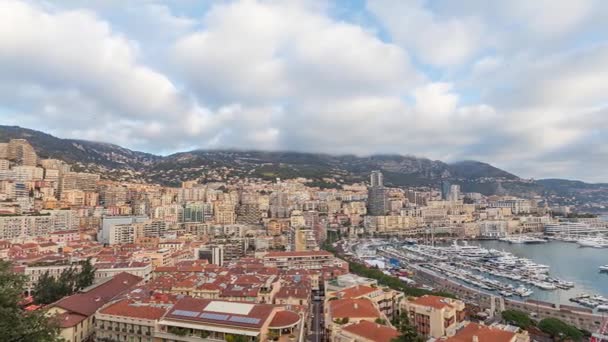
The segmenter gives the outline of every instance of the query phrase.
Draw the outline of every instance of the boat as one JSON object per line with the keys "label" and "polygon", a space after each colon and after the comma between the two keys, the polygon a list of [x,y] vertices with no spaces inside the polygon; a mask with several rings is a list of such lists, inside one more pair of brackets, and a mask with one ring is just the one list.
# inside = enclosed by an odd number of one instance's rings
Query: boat
{"label": "boat", "polygon": [[536,244],[545,243],[548,241],[547,240],[530,236],[526,235],[520,235],[516,236],[510,236],[499,239],[501,241],[507,242],[515,244]]}
{"label": "boat", "polygon": [[580,239],[576,242],[582,247],[603,248],[608,248],[608,241],[606,238],[600,237],[587,237],[585,238]]}
{"label": "boat", "polygon": [[534,293],[533,292],[533,291],[522,285],[515,289],[515,293],[520,296],[523,297],[527,297]]}
{"label": "boat", "polygon": [[608,305],[599,305],[595,308],[599,311],[608,311]]}
{"label": "boat", "polygon": [[600,273],[601,272],[608,272],[608,264],[601,266],[599,266]]}

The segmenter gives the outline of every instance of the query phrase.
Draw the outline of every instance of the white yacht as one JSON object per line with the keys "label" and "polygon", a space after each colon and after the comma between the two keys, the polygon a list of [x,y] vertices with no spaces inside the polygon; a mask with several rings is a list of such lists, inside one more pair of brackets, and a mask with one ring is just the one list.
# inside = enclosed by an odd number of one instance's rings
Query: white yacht
{"label": "white yacht", "polygon": [[505,237],[499,240],[502,241],[517,244],[532,244],[545,243],[548,241],[547,240],[530,236],[524,235],[520,235],[516,236],[511,236]]}
{"label": "white yacht", "polygon": [[600,271],[604,272],[608,272],[608,264],[601,266],[599,266]]}
{"label": "white yacht", "polygon": [[578,244],[582,247],[603,248],[608,248],[608,239],[607,239],[603,237],[585,237],[587,238],[582,238],[577,241]]}
{"label": "white yacht", "polygon": [[523,297],[527,297],[534,293],[533,292],[533,291],[522,285],[515,289],[515,293],[520,296]]}

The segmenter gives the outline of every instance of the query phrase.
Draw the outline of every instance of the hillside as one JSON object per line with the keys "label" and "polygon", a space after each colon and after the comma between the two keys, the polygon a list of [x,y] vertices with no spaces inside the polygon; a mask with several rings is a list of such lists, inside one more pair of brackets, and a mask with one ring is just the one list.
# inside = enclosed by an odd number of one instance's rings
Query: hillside
{"label": "hillside", "polygon": [[334,187],[338,184],[366,181],[371,170],[383,170],[387,186],[429,186],[437,188],[443,179],[461,185],[464,192],[479,192],[485,194],[508,194],[527,197],[541,195],[554,197],[556,203],[580,205],[589,201],[608,201],[608,185],[553,179],[533,181],[524,180],[508,172],[479,161],[462,161],[451,164],[419,157],[398,155],[377,155],[362,157],[351,155],[334,155],[314,153],[219,150],[197,150],[162,156],[130,150],[113,144],[80,140],[58,138],[42,132],[13,126],[0,126],[0,143],[13,138],[25,138],[32,144],[40,156],[61,159],[74,165],[75,170],[96,172],[109,179],[147,182],[178,186],[182,181],[195,179],[206,180],[227,179],[231,177],[254,177],[266,179],[303,177],[313,179],[316,185],[324,187]]}

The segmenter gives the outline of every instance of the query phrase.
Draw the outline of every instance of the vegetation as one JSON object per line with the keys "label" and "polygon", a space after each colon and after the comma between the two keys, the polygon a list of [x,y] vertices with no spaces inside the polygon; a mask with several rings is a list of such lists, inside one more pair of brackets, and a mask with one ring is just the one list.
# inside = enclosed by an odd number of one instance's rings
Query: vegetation
{"label": "vegetation", "polygon": [[38,304],[50,304],[66,296],[68,296],[79,290],[89,286],[93,283],[95,270],[91,263],[90,258],[83,263],[80,271],[73,267],[64,270],[57,279],[51,276],[47,272],[41,276],[34,289],[34,301]]}
{"label": "vegetation", "polygon": [[229,334],[225,336],[225,340],[228,342],[248,342],[248,340],[246,336],[240,335],[235,335]]}
{"label": "vegetation", "polygon": [[516,310],[504,310],[502,314],[503,319],[508,323],[519,327],[523,329],[526,329],[530,327],[535,326],[535,322],[530,318],[528,314],[522,311]]}
{"label": "vegetation", "polygon": [[430,291],[409,286],[399,279],[393,276],[387,275],[377,268],[370,268],[364,265],[350,261],[349,262],[349,268],[350,272],[368,278],[376,279],[380,285],[387,286],[395,290],[403,292],[409,296],[415,296],[417,297],[430,294],[440,296],[452,298],[457,298],[452,294],[447,292],[437,291]]}
{"label": "vegetation", "polygon": [[566,340],[581,341],[584,336],[583,332],[579,330],[575,327],[568,324],[556,318],[545,318],[539,322],[538,327],[540,329],[544,332],[550,334],[554,339],[559,340]]}
{"label": "vegetation", "polygon": [[168,332],[175,335],[180,336],[185,336],[189,333],[189,329],[178,327],[171,326],[168,328]]}
{"label": "vegetation", "polygon": [[387,323],[385,319],[379,318],[378,317],[375,321],[375,323],[382,325],[386,325],[386,323]]}
{"label": "vegetation", "polygon": [[392,342],[422,342],[426,340],[423,337],[419,335],[414,326],[410,324],[408,316],[406,312],[402,312],[393,322],[393,324],[398,331],[399,331],[400,335],[392,340]]}
{"label": "vegetation", "polygon": [[19,303],[22,298],[22,292],[26,282],[26,278],[22,275],[12,272],[12,265],[8,262],[0,261],[0,328],[1,340],[9,342],[27,341],[53,342],[58,341],[59,328],[53,318],[45,316],[43,311],[26,312],[21,309]]}

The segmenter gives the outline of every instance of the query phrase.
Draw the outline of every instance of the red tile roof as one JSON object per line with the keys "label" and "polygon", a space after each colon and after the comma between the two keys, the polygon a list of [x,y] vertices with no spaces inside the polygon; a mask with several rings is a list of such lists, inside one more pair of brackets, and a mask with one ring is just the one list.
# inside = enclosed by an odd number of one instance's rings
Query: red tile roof
{"label": "red tile roof", "polygon": [[358,323],[354,324],[344,327],[343,330],[366,339],[376,342],[389,342],[393,339],[399,336],[399,332],[395,329],[390,327],[374,323],[367,321],[361,321]]}
{"label": "red tile roof", "polygon": [[329,300],[330,312],[332,319],[348,317],[351,318],[369,318],[367,317],[377,318],[381,316],[380,312],[379,312],[369,299],[339,299],[330,301]]}
{"label": "red tile roof", "polygon": [[469,323],[466,327],[459,331],[453,336],[447,339],[446,342],[473,342],[476,335],[478,342],[510,342],[515,339],[516,333],[511,332],[474,323]]}
{"label": "red tile roof", "polygon": [[431,307],[436,309],[440,309],[452,307],[449,303],[447,298],[438,296],[430,295],[425,295],[410,301],[411,303],[423,306]]}
{"label": "red tile roof", "polygon": [[88,317],[86,316],[75,313],[71,313],[67,312],[63,313],[56,316],[56,319],[61,329],[62,328],[72,327],[79,323],[83,321]]}
{"label": "red tile roof", "polygon": [[336,295],[339,298],[345,299],[352,298],[356,298],[369,294],[378,290],[378,288],[370,287],[372,286],[362,285],[357,285],[337,292]]}
{"label": "red tile roof", "polygon": [[125,299],[117,302],[101,310],[100,313],[102,314],[126,317],[138,318],[152,320],[159,320],[165,313],[169,309],[161,306],[139,303],[135,303],[129,300]]}
{"label": "red tile roof", "polygon": [[269,326],[270,328],[277,329],[289,327],[293,326],[300,321],[300,316],[296,313],[292,311],[288,310],[284,310],[276,313],[271,322]]}
{"label": "red tile roof", "polygon": [[54,307],[59,307],[69,312],[83,315],[88,317],[92,315],[101,307],[140,282],[142,278],[123,272],[118,274],[111,279],[85,292],[79,293],[64,298],[51,305]]}

